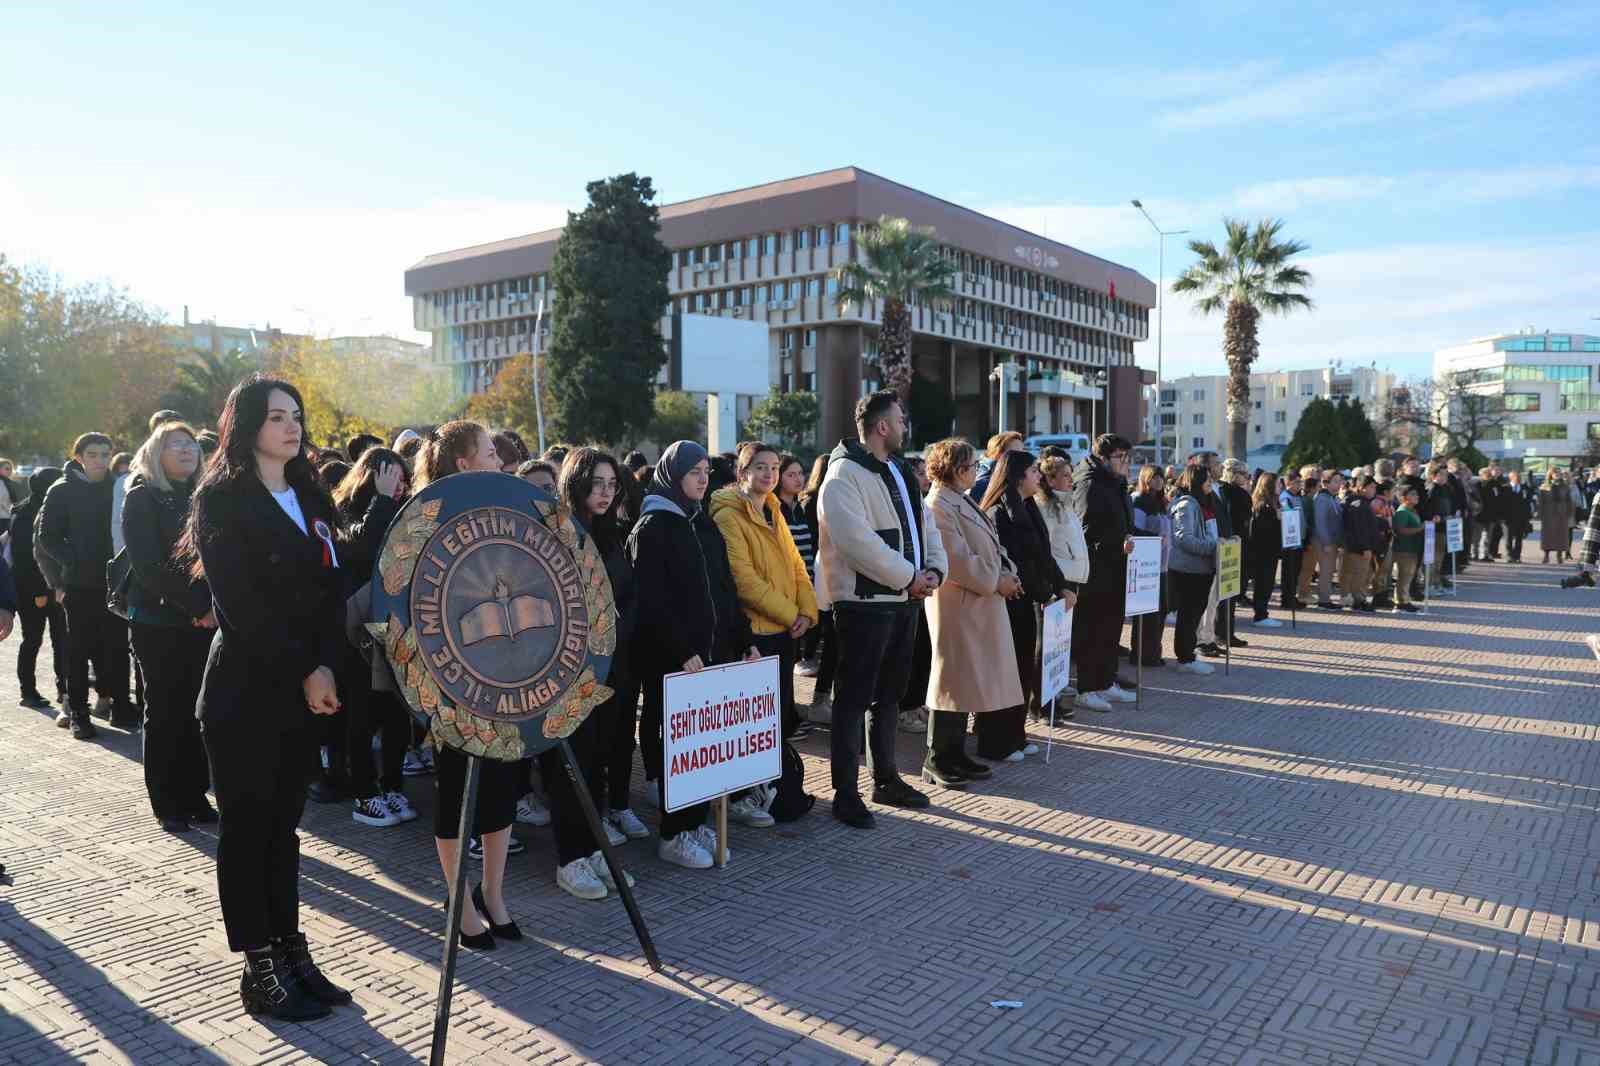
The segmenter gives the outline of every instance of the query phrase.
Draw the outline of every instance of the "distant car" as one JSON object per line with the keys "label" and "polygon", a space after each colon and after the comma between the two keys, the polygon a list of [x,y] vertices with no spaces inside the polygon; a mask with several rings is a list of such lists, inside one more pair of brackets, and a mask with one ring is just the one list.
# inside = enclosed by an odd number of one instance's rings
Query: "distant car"
{"label": "distant car", "polygon": [[1046,446],[1056,446],[1066,451],[1070,458],[1071,463],[1075,465],[1087,458],[1091,449],[1089,437],[1084,433],[1039,435],[1026,438],[1023,443],[1027,450],[1036,455]]}

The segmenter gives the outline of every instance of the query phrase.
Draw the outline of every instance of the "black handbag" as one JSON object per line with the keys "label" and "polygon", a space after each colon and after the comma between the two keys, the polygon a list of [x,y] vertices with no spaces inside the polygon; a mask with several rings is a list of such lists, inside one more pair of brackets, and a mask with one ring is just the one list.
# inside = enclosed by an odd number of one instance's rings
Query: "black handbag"
{"label": "black handbag", "polygon": [[128,595],[132,574],[131,561],[125,546],[106,565],[107,609],[111,614],[126,621],[130,619],[130,609],[128,601]]}

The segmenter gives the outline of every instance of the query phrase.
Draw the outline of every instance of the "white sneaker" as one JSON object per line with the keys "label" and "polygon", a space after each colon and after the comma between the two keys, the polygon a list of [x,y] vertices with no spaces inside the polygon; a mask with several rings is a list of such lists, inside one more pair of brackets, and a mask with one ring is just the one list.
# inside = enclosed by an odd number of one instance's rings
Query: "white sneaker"
{"label": "white sneaker", "polygon": [[355,800],[352,815],[353,822],[374,827],[390,827],[400,824],[402,819],[392,811],[381,795]]}
{"label": "white sneaker", "polygon": [[382,795],[382,800],[391,812],[400,820],[404,822],[412,821],[417,819],[418,813],[409,803],[408,799],[402,792],[392,791]]}
{"label": "white sneaker", "polygon": [[[588,858],[588,864],[596,877],[611,891],[617,891],[617,886],[606,863],[604,854],[598,850]],[[633,888],[636,884],[636,879],[624,869],[623,873],[628,887]]]}
{"label": "white sneaker", "polygon": [[600,823],[606,834],[608,846],[618,847],[626,843],[629,838],[622,832],[608,819],[603,818]]}
{"label": "white sneaker", "polygon": [[1099,694],[1092,693],[1081,693],[1073,699],[1073,706],[1077,708],[1109,713],[1111,709],[1110,703]]}
{"label": "white sneaker", "polygon": [[916,734],[927,732],[927,720],[925,716],[925,711],[921,708],[900,711],[898,715],[898,727],[901,732]]}
{"label": "white sneaker", "polygon": [[1267,628],[1281,628],[1284,623],[1271,617],[1257,620],[1252,620],[1251,624],[1258,627]]}
{"label": "white sneaker", "polygon": [[608,894],[607,886],[597,877],[588,860],[584,858],[580,858],[558,868],[556,879],[558,886],[574,897],[585,900],[604,900]]}
{"label": "white sneaker", "polygon": [[755,797],[748,796],[729,804],[728,819],[751,827],[766,828],[775,825],[775,818],[759,805]]}
{"label": "white sneaker", "polygon": [[430,772],[428,767],[424,762],[420,754],[414,750],[408,750],[403,757],[402,772],[404,776],[415,776],[424,775]]}
{"label": "white sneaker", "polygon": [[682,832],[671,840],[662,840],[658,846],[658,857],[664,861],[689,869],[707,869],[714,865],[713,859],[699,843],[692,833]]}
{"label": "white sneaker", "polygon": [[1036,743],[1029,742],[1021,749],[1024,756],[1033,756],[1038,754],[1041,750]]}
{"label": "white sneaker", "polygon": [[[704,851],[714,859],[717,851],[717,833],[710,825],[701,825],[692,831],[696,841]],[[730,846],[726,849],[725,860],[731,863],[734,854]]]}
{"label": "white sneaker", "polygon": [[529,793],[517,802],[516,809],[516,821],[541,827],[550,825],[552,818],[550,812],[538,799],[533,793]]}
{"label": "white sneaker", "polygon": [[1199,675],[1209,675],[1214,673],[1214,668],[1209,664],[1197,660],[1192,662],[1186,663],[1179,662],[1176,666],[1176,671]]}
{"label": "white sneaker", "polygon": [[795,671],[796,676],[802,677],[813,678],[817,676],[820,671],[820,664],[814,660],[803,660],[796,664]]}
{"label": "white sneaker", "polygon": [[1099,694],[1109,702],[1120,703],[1133,703],[1137,701],[1135,693],[1125,690],[1114,683]]}
{"label": "white sneaker", "polygon": [[1004,757],[1003,761],[1013,763],[1018,763],[1024,761],[1024,754],[1022,750],[1016,750]]}
{"label": "white sneaker", "polygon": [[650,834],[648,829],[631,809],[625,809],[609,812],[606,819],[630,839],[646,839]]}

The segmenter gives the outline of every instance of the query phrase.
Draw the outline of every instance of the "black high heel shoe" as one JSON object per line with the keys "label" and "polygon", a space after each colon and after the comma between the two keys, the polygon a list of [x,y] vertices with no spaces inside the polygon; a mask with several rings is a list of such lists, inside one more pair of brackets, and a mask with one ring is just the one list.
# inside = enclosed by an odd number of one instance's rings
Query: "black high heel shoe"
{"label": "black high heel shoe", "polygon": [[471,897],[474,905],[488,927],[494,938],[520,942],[523,936],[514,920],[503,924],[496,924],[491,917],[482,893],[482,887],[481,883],[474,887]]}

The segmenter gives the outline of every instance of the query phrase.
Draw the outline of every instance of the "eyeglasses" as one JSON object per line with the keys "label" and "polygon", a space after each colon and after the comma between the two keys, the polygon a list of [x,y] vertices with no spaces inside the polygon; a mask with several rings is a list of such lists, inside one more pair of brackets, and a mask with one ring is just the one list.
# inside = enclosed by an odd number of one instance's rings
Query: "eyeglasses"
{"label": "eyeglasses", "polygon": [[164,446],[165,450],[184,451],[195,451],[199,450],[199,444],[192,440],[182,440],[174,439],[166,442]]}

